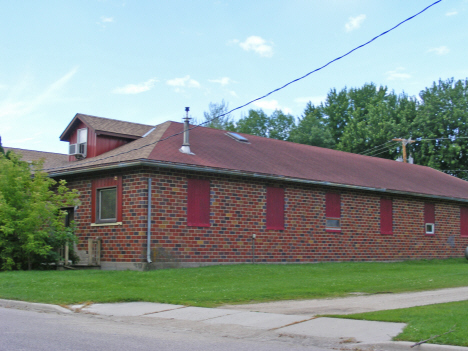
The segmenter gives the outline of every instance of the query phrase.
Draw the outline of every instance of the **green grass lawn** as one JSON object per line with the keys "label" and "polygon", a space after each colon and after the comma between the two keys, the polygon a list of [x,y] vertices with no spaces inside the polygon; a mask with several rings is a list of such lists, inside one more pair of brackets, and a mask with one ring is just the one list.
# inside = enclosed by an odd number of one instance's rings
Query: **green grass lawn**
{"label": "green grass lawn", "polygon": [[329,263],[274,265],[268,264],[215,266],[199,268],[171,269],[144,272],[126,271],[46,271],[0,272],[0,298],[59,304],[68,304],[90,302],[145,301],[211,307],[227,304],[294,299],[320,298],[342,296],[357,292],[371,293],[417,291],[451,287],[468,286],[468,262],[464,259],[448,259],[450,260],[411,261],[392,263]]}
{"label": "green grass lawn", "polygon": [[[331,316],[333,317],[368,320],[376,321],[399,322],[407,323],[408,325],[401,334],[394,338],[396,340],[417,342],[431,338],[432,336],[441,335],[428,343],[464,346],[468,346],[468,301],[456,302],[401,309],[365,313],[349,315]],[[445,335],[442,334],[450,330],[455,325],[454,331]]]}

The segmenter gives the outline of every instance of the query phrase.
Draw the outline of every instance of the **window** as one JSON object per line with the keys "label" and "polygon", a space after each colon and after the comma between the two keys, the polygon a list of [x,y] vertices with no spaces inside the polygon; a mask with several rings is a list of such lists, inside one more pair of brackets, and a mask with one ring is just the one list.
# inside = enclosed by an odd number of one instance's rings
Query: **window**
{"label": "window", "polygon": [[340,221],[341,217],[341,198],[339,193],[326,193],[326,231],[331,232],[341,232],[341,225]]}
{"label": "window", "polygon": [[387,199],[381,198],[380,201],[380,226],[381,234],[393,234],[393,212],[392,199]]}
{"label": "window", "polygon": [[88,129],[87,128],[82,128],[84,129],[79,129],[77,133],[77,144],[87,143],[87,139]]}
{"label": "window", "polygon": [[277,230],[284,230],[284,188],[267,187],[266,198],[266,229]]}
{"label": "window", "polygon": [[210,180],[188,179],[187,186],[187,226],[210,227]]}
{"label": "window", "polygon": [[114,177],[112,178],[107,178],[95,180],[92,183],[92,223],[120,223],[122,220],[122,177]]}
{"label": "window", "polygon": [[460,207],[460,235],[463,237],[468,237],[468,207]]}
{"label": "window", "polygon": [[425,203],[424,206],[424,212],[425,232],[427,234],[435,234],[435,205],[432,203]]}
{"label": "window", "polygon": [[117,190],[115,186],[111,188],[98,189],[98,207],[97,220],[100,222],[116,222],[117,214]]}

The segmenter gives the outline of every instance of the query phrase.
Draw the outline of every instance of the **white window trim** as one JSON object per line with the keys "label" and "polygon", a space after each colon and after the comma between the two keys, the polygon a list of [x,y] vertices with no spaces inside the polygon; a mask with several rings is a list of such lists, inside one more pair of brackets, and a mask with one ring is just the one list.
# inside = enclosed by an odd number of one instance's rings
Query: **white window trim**
{"label": "white window trim", "polygon": [[[335,217],[326,217],[326,230],[341,230],[341,218]],[[338,226],[328,226],[328,220],[337,220],[338,222]]]}
{"label": "white window trim", "polygon": [[[77,144],[86,143],[87,143],[88,135],[88,128],[82,128],[77,130]],[[85,136],[86,134],[86,140],[81,140],[80,137],[81,131],[84,131],[82,130],[86,131]]]}
{"label": "white window trim", "polygon": [[[425,223],[425,233],[428,234],[435,234],[435,224],[433,223]],[[431,225],[432,227],[432,231],[428,231],[428,225]]]}

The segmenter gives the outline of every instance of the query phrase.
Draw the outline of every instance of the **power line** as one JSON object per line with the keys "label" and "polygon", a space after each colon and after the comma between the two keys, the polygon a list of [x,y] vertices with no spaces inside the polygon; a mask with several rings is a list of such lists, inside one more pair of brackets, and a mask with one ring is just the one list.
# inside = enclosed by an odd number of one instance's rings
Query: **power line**
{"label": "power line", "polygon": [[[390,140],[380,145],[374,147],[370,149],[363,152],[359,153],[361,155],[365,155],[370,156],[367,154],[372,153],[378,151],[383,148],[387,148],[390,146],[385,146],[385,145],[394,141]],[[373,150],[376,149],[378,150]]]}
{"label": "power line", "polygon": [[[368,45],[377,39],[387,34],[403,24],[411,20],[443,0],[437,0],[414,15],[407,18],[391,28],[385,31],[366,42],[358,46],[344,54],[330,61],[324,65],[304,75],[289,82],[278,88],[273,90],[266,94],[250,101],[227,112],[188,129],[191,130],[203,125],[209,123],[230,113],[245,107],[255,102],[265,98],[276,92],[281,90],[294,83],[306,78],[310,75],[323,69],[335,62]],[[167,137],[141,147],[133,149],[100,159],[100,161],[132,152],[143,148],[169,139],[176,136],[183,134],[183,130],[182,132],[176,133]],[[47,170],[51,170],[67,168],[67,165],[62,167],[50,168]],[[89,163],[95,162],[97,161],[86,161],[79,164],[82,165]]]}

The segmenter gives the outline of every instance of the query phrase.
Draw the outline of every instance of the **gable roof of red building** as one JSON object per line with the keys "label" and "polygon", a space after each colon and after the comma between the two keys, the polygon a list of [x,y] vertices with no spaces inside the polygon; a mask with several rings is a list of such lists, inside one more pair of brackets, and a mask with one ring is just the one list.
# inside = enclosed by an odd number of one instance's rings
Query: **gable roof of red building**
{"label": "gable roof of red building", "polygon": [[242,143],[226,135],[226,131],[202,127],[197,127],[190,130],[190,147],[194,155],[184,154],[179,151],[183,140],[183,123],[166,122],[158,126],[146,136],[95,157],[72,162],[65,161],[61,164],[45,169],[52,176],[57,176],[140,164],[200,171],[224,173],[271,179],[389,192],[468,201],[468,182],[427,167],[367,156],[244,134],[238,133],[248,139],[249,143]]}
{"label": "gable roof of red building", "polygon": [[93,129],[98,134],[112,135],[124,137],[132,139],[136,139],[141,137],[151,130],[154,126],[122,121],[111,119],[87,115],[78,113],[69,124],[60,137],[60,140],[64,141],[68,141],[71,134],[81,120],[88,128]]}

